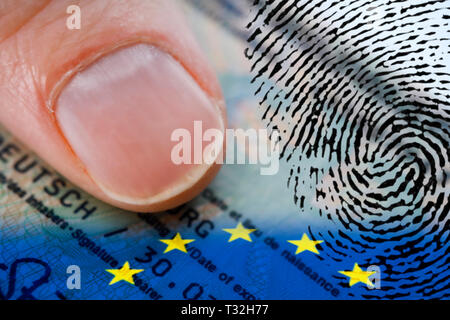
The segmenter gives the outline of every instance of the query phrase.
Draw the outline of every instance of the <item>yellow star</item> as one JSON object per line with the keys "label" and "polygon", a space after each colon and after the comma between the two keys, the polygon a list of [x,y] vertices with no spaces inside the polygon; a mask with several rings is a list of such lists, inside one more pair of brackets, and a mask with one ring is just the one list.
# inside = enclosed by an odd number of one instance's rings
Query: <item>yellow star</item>
{"label": "yellow star", "polygon": [[359,282],[363,282],[367,285],[373,286],[373,284],[370,280],[369,277],[375,273],[377,272],[373,271],[364,271],[359,267],[357,263],[355,263],[352,271],[340,271],[338,272],[350,278],[350,282],[349,283],[350,287]]}
{"label": "yellow star", "polygon": [[250,242],[252,242],[252,240],[249,235],[251,233],[255,231],[257,229],[248,229],[243,226],[241,222],[239,222],[236,228],[230,229],[224,229],[222,230],[231,234],[231,236],[228,241],[229,242],[233,241],[240,238],[246,240]]}
{"label": "yellow star", "polygon": [[117,269],[106,269],[106,271],[114,275],[114,278],[110,281],[109,285],[111,285],[122,280],[123,280],[130,283],[134,285],[133,275],[141,272],[145,270],[141,269],[130,269],[129,263],[127,260],[122,267],[123,268]]}
{"label": "yellow star", "polygon": [[167,246],[167,247],[163,253],[165,253],[175,249],[179,250],[183,252],[187,253],[187,251],[184,245],[192,242],[196,240],[192,239],[182,239],[180,233],[177,233],[174,238],[170,240],[168,239],[160,239],[160,241],[168,245]]}
{"label": "yellow star", "polygon": [[309,238],[306,233],[304,233],[301,240],[288,240],[288,242],[292,244],[297,246],[297,248],[295,254],[298,254],[306,250],[310,251],[316,254],[320,254],[316,247],[316,245],[321,243],[324,241],[322,240],[314,241],[310,239]]}

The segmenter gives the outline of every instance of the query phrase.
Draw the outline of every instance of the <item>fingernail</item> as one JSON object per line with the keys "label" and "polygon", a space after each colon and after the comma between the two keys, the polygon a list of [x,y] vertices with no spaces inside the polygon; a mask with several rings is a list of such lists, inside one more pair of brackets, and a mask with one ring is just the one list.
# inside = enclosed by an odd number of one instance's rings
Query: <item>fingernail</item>
{"label": "fingernail", "polygon": [[73,150],[97,185],[112,198],[126,203],[137,204],[150,204],[170,197],[195,183],[207,171],[206,165],[176,165],[171,160],[171,152],[173,145],[170,139],[173,131],[179,128],[192,129],[194,121],[202,121],[203,129],[215,128],[223,131],[223,121],[221,113],[217,107],[180,63],[167,53],[151,45],[138,44],[130,47],[120,49],[101,58],[72,78],[62,91],[56,103],[56,118],[63,134]]}

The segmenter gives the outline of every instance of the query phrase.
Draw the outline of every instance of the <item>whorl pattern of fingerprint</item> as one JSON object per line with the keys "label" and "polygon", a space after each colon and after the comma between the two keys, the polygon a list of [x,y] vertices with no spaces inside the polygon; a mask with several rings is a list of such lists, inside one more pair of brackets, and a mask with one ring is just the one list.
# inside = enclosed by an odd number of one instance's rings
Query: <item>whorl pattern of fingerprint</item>
{"label": "whorl pattern of fingerprint", "polygon": [[[450,297],[450,207],[448,181],[449,177],[450,135],[450,1],[398,0],[295,0],[263,1],[255,0],[253,4],[254,13],[247,27],[250,32],[249,46],[245,54],[250,60],[264,121],[269,128],[280,130],[282,155],[292,166],[288,186],[294,190],[294,200],[302,210],[318,206],[321,217],[331,220],[336,229],[321,233],[310,231],[313,237],[325,240],[321,256],[324,261],[354,261],[364,266],[377,265],[382,268],[382,286],[380,290],[368,290],[362,296],[369,298],[446,298]],[[338,276],[341,285],[348,286],[348,282]]]}

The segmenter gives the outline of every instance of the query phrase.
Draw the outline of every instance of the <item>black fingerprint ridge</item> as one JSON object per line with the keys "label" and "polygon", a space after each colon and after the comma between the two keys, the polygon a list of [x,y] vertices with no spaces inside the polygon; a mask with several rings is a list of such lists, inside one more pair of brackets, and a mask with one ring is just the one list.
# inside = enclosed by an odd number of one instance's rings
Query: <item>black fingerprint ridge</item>
{"label": "black fingerprint ridge", "polygon": [[[292,165],[288,184],[301,211],[319,207],[319,214],[330,221],[336,229],[310,235],[324,240],[322,258],[337,262],[356,260],[361,266],[378,265],[382,270],[381,289],[364,291],[364,298],[450,298],[450,220],[449,216],[450,128],[450,2],[445,0],[387,1],[348,0],[344,1],[313,0],[255,1],[247,28],[250,34],[245,55],[251,62],[255,94],[260,100],[263,121],[269,129],[278,129],[281,134],[282,158]],[[337,274],[336,278],[343,287],[348,287],[348,280]]]}

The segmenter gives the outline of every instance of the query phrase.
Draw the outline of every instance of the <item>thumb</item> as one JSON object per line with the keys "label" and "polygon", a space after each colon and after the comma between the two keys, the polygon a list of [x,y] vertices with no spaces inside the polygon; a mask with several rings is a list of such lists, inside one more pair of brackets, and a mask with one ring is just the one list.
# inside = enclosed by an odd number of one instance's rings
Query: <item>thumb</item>
{"label": "thumb", "polygon": [[173,2],[167,0],[105,1],[101,0],[77,1],[81,12],[81,28],[72,30],[67,27],[69,1],[7,1],[0,8],[0,122],[63,175],[83,189],[106,202],[125,209],[137,211],[157,211],[171,208],[191,199],[209,183],[219,168],[218,164],[189,164],[177,165],[171,161],[171,133],[181,127],[193,132],[193,121],[201,121],[204,130],[212,128],[224,131],[225,117],[223,100],[217,80]]}

